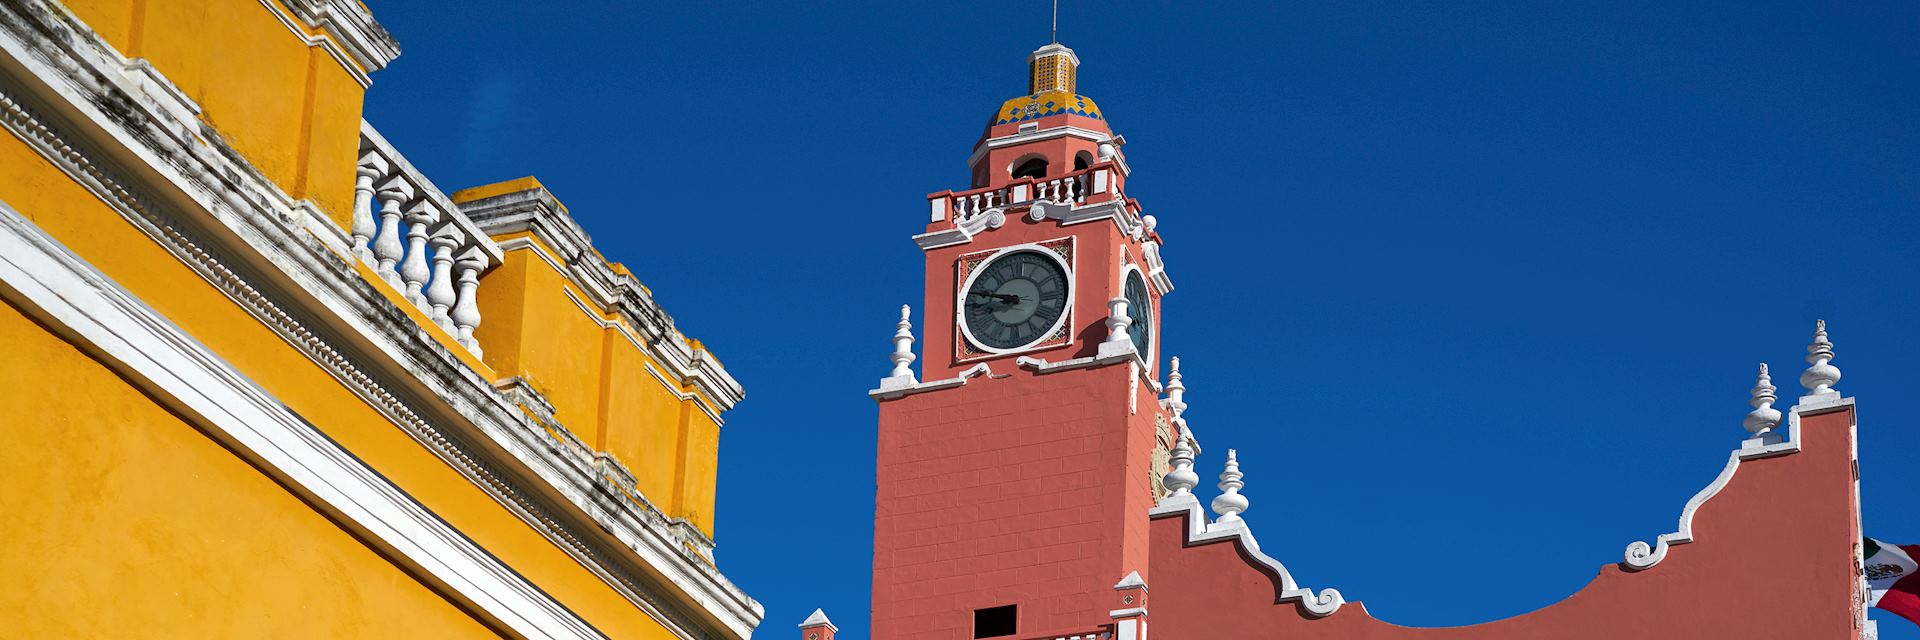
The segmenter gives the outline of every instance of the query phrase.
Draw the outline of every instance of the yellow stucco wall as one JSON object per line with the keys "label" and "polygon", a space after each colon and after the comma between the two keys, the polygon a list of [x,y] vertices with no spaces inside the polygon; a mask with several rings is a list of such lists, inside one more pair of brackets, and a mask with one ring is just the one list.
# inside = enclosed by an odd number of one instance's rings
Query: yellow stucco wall
{"label": "yellow stucco wall", "polygon": [[314,35],[279,4],[271,8],[259,0],[66,0],[67,8],[127,58],[144,58],[203,109],[201,117],[254,166],[293,198],[311,200],[342,226],[350,224],[354,175],[364,91],[343,63],[319,45],[309,45],[273,12],[277,8],[305,35]]}
{"label": "yellow stucco wall", "polygon": [[[648,356],[619,315],[596,309],[591,298],[531,247],[507,251],[502,264],[483,277],[477,300],[485,320],[474,333],[485,349],[485,362],[500,376],[522,376],[555,407],[555,418],[591,447],[612,454],[635,475],[637,486],[646,498],[670,517],[682,517],[712,536],[720,425],[680,394],[692,392],[674,383],[668,369]],[[503,191],[495,185],[457,192],[453,197],[458,203],[540,185],[524,179],[505,183],[513,188]],[[502,235],[495,240],[524,238],[551,257],[558,255],[531,233]]]}
{"label": "yellow stucco wall", "polygon": [[8,407],[7,445],[0,448],[0,537],[0,618],[3,637],[496,637],[487,627],[368,547],[205,434],[161,406],[83,352],[40,327],[14,307],[0,301],[0,343],[9,346],[0,374],[0,406]]}
{"label": "yellow stucco wall", "polygon": [[[622,638],[668,638],[670,633],[614,589],[390,421],[100,201],[10,134],[0,134],[0,198],[195,338],[460,531],[605,633]],[[111,501],[94,507],[71,505],[120,515],[124,518],[92,521],[89,526],[117,527],[148,505]],[[221,482],[181,488],[180,500],[207,502],[227,500],[229,491]],[[90,387],[64,386],[54,390],[57,411],[94,401]],[[217,520],[200,524],[220,530],[251,525],[246,520]],[[16,358],[0,359],[0,368],[31,368]],[[10,411],[10,418],[41,422],[44,417]],[[167,598],[173,595],[156,591],[128,598]]]}

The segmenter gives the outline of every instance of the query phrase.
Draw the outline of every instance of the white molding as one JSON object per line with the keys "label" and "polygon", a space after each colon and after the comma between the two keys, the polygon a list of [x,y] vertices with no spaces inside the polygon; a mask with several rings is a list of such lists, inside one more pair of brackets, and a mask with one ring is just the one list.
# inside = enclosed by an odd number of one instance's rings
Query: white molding
{"label": "white molding", "polygon": [[1820,413],[1835,407],[1852,404],[1852,398],[1841,401],[1808,405],[1806,401],[1790,410],[1787,439],[1782,443],[1776,435],[1771,438],[1756,438],[1745,441],[1742,447],[1731,452],[1726,464],[1714,480],[1688,500],[1681,512],[1675,532],[1659,534],[1652,545],[1636,540],[1628,545],[1623,554],[1623,562],[1629,570],[1639,571],[1650,568],[1664,560],[1672,546],[1694,542],[1693,518],[1701,507],[1730,483],[1742,461],[1787,455],[1800,452],[1800,419],[1803,413],[1810,415]]}
{"label": "white molding", "polygon": [[[1069,334],[1061,345],[1048,345],[1040,348],[1050,349],[1075,343],[1071,322],[1077,293],[1076,268],[1078,257],[1077,243],[1073,235],[1036,242],[1013,245],[991,250],[987,256],[980,258],[978,263],[959,285],[955,299],[954,323],[961,337],[986,354],[975,359],[1029,352],[1066,326]],[[971,286],[988,266],[1015,253],[1038,253],[1056,262],[1064,271],[1066,301],[1060,317],[1051,325],[1026,344],[1012,348],[996,348],[985,345],[975,338],[965,321],[965,301]],[[1064,258],[1053,248],[1045,245],[1066,239],[1072,258]],[[980,253],[959,256],[961,262]]]}
{"label": "white molding", "polygon": [[[765,610],[697,554],[681,545],[662,513],[618,496],[636,491],[603,473],[597,461],[572,453],[442,345],[427,337],[405,312],[352,270],[347,260],[304,233],[283,192],[217,139],[197,136],[199,123],[174,121],[174,110],[152,106],[157,91],[141,87],[148,81],[81,24],[54,14],[17,12],[11,2],[0,2],[0,61],[24,72],[19,83],[0,73],[0,125],[23,141],[370,405],[653,618],[683,637],[746,638]],[[83,136],[68,137],[61,122],[44,120],[22,102],[28,94],[55,105]],[[123,181],[118,158],[142,165],[140,182]]]}
{"label": "white molding", "polygon": [[991,370],[988,364],[983,362],[974,365],[953,378],[913,383],[907,383],[895,378],[882,379],[881,387],[869,391],[869,395],[877,400],[886,400],[924,392],[962,386],[970,379],[983,375],[991,375]]}
{"label": "white molding", "polygon": [[0,294],[122,374],[148,394],[235,446],[245,457],[350,523],[353,528],[402,556],[432,580],[504,626],[525,637],[599,638],[603,635],[325,435],[231,366],[2,202],[0,207]]}
{"label": "white molding", "polygon": [[1274,572],[1280,581],[1279,602],[1296,602],[1313,617],[1323,617],[1337,611],[1345,602],[1338,589],[1326,588],[1316,594],[1310,589],[1299,586],[1290,573],[1281,563],[1260,551],[1251,531],[1244,520],[1222,523],[1209,524],[1198,499],[1192,493],[1175,493],[1167,496],[1149,512],[1150,519],[1184,516],[1187,524],[1182,546],[1192,546],[1211,542],[1238,541],[1245,555]]}
{"label": "white molding", "polygon": [[913,242],[923,251],[965,244],[971,242],[973,235],[960,226],[942,230],[912,235]]}

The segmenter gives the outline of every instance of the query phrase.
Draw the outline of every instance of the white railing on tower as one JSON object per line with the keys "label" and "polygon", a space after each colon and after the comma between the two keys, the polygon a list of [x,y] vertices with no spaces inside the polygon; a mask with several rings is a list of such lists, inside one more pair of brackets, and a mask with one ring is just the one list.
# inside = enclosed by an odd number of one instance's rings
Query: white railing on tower
{"label": "white railing on tower", "polygon": [[482,320],[476,301],[480,275],[501,262],[501,249],[367,122],[362,122],[352,223],[353,254],[476,357],[483,353],[473,333]]}
{"label": "white railing on tower", "polygon": [[1112,199],[1122,199],[1116,178],[1118,174],[1110,163],[1101,164],[1053,178],[1020,178],[1006,185],[958,192],[942,192],[931,195],[932,215],[930,222],[945,221],[950,213],[953,224],[964,224],[993,211],[1040,202],[1080,205]]}

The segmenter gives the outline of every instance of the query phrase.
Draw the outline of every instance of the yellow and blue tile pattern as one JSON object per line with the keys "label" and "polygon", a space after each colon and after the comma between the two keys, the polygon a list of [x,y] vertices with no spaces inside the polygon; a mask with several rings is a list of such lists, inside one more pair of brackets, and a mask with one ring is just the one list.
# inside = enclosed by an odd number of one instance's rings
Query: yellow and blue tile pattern
{"label": "yellow and blue tile pattern", "polygon": [[1056,115],[1069,114],[1105,120],[1094,101],[1086,97],[1063,91],[1057,91],[1018,97],[1005,101],[992,120],[994,125],[1014,123]]}

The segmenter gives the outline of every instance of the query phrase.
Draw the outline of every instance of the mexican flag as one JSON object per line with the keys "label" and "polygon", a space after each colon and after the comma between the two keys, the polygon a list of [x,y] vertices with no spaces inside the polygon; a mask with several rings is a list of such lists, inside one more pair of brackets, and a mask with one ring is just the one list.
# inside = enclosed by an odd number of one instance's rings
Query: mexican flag
{"label": "mexican flag", "polygon": [[1863,538],[1864,574],[1870,585],[1869,604],[1890,612],[1920,624],[1920,565],[1915,562],[1920,557],[1920,545],[1894,545],[1882,543],[1870,538]]}

